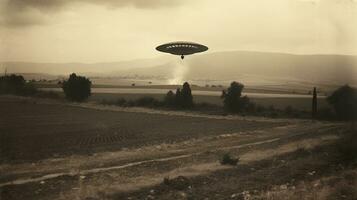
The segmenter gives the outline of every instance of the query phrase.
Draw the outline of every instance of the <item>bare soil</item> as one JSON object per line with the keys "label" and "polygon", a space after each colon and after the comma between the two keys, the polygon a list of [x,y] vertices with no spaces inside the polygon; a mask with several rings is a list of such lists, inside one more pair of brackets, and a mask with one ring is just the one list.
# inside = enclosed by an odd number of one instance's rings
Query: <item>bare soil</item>
{"label": "bare soil", "polygon": [[7,97],[2,97],[0,100],[0,112],[1,162],[26,161],[34,161],[51,157],[60,157],[67,155],[82,153],[87,154],[111,150],[118,150],[125,148],[139,147],[164,143],[172,143],[208,136],[217,135],[277,126],[284,123],[273,123],[248,121],[241,124],[239,120],[225,120],[221,119],[215,120],[203,117],[190,117],[169,115],[125,112],[104,111],[97,109],[89,109],[57,103],[40,103],[36,100]]}
{"label": "bare soil", "polygon": [[[210,116],[181,112],[167,112],[135,108],[126,109],[88,104],[72,104],[26,98],[3,96],[0,100],[0,135],[1,139],[0,190],[0,199],[217,199],[243,199],[248,195],[266,199],[267,192],[277,187],[282,188],[295,186],[303,181],[311,182],[336,172],[335,168],[330,166],[325,154],[330,149],[320,150],[337,139],[339,135],[349,130],[345,124],[307,120],[283,119],[272,119],[232,116]],[[240,159],[237,166],[220,165],[219,161],[226,152]]]}

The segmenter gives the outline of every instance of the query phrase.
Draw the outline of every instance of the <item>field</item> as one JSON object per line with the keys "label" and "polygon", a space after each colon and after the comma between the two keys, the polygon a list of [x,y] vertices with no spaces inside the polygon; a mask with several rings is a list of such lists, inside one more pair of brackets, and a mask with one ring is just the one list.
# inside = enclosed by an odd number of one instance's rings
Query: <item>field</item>
{"label": "field", "polygon": [[[306,96],[309,90],[306,84],[303,88],[280,85],[277,86],[262,86],[248,87],[244,89],[244,92],[259,94],[279,94],[284,95],[281,97],[257,97],[248,95],[249,98],[258,105],[266,107],[274,106],[274,108],[283,110],[290,105],[294,110],[307,111],[311,111],[311,99],[309,95]],[[159,100],[163,100],[166,92],[170,90],[175,91],[180,85],[141,85],[133,87],[131,86],[107,85],[93,85],[93,93],[90,100],[97,101],[105,100],[114,101],[120,98],[131,100],[137,99],[141,97],[152,97]],[[202,93],[207,92],[215,92],[220,94],[222,90],[227,88],[222,86],[220,87],[205,87],[193,85],[192,88],[195,103],[207,103],[222,106],[222,100],[219,95],[194,94],[198,91]],[[322,87],[320,95],[322,95],[318,102],[319,109],[328,107],[326,100],[324,95],[329,93],[334,89]],[[56,85],[52,83],[47,84],[37,84],[37,86],[43,89],[51,89],[62,92],[62,90]],[[122,92],[118,93],[112,92],[116,90],[128,90],[126,91],[138,90],[138,93],[128,93]],[[162,94],[157,94],[149,93],[150,90],[163,90]],[[285,95],[298,95],[297,97],[283,97]],[[306,97],[299,97],[299,95],[304,95]],[[332,88],[336,88],[331,86]]]}
{"label": "field", "polygon": [[257,126],[264,128],[272,127],[276,125],[266,122],[253,122],[239,123],[229,120],[220,120],[205,118],[193,118],[182,116],[171,116],[155,114],[122,112],[106,112],[92,109],[88,109],[60,104],[38,104],[36,101],[7,98],[1,98],[1,105],[0,110],[1,116],[0,129],[3,155],[1,161],[27,160],[31,161],[56,156],[67,155],[76,152],[90,153],[100,151],[105,151],[109,149],[118,150],[122,148],[138,147],[148,145],[154,145],[164,143],[170,143],[188,140],[205,136],[212,136],[229,133],[237,131],[246,131],[256,129]]}
{"label": "field", "polygon": [[[294,98],[286,97],[274,97],[254,98],[254,97],[250,99],[257,104],[266,107],[273,106],[278,109],[284,110],[288,106],[290,106],[297,110],[307,111],[311,111],[311,106],[312,100],[310,98],[306,98],[292,97]],[[122,98],[130,100],[134,100],[143,97],[152,97],[162,101],[165,95],[161,94],[122,94],[100,93],[95,93],[91,96],[90,100],[97,101],[105,100],[114,101],[118,99],[118,98]],[[223,105],[222,100],[219,96],[197,95],[193,95],[195,103],[207,103],[221,106]],[[319,98],[318,103],[320,108],[328,107],[327,101],[323,98]]]}
{"label": "field", "polygon": [[[273,191],[284,196],[286,192],[294,193],[290,188],[300,189],[302,182],[306,187],[324,178],[330,178],[332,169],[324,158],[325,154],[315,148],[334,142],[344,132],[349,131],[349,127],[342,123],[292,119],[275,119],[252,117],[228,116],[219,116],[171,111],[163,111],[139,108],[123,108],[112,106],[105,106],[91,103],[73,104],[59,101],[8,96],[0,96],[0,103],[0,199],[149,199],[241,199],[247,196],[267,197],[269,191]],[[221,165],[219,161],[226,152],[240,158],[238,166]],[[322,188],[316,188],[316,194],[320,194]],[[337,177],[339,172],[332,171]]]}

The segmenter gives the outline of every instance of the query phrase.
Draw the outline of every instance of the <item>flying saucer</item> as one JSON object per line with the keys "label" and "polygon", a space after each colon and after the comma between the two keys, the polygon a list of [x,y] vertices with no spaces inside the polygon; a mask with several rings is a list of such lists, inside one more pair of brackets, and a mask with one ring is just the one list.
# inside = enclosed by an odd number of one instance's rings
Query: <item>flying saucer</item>
{"label": "flying saucer", "polygon": [[161,52],[168,53],[175,55],[181,55],[181,58],[184,59],[184,56],[193,54],[203,52],[208,50],[208,47],[205,46],[197,43],[189,42],[184,42],[178,41],[180,42],[176,42],[168,43],[164,44],[157,47],[155,49]]}

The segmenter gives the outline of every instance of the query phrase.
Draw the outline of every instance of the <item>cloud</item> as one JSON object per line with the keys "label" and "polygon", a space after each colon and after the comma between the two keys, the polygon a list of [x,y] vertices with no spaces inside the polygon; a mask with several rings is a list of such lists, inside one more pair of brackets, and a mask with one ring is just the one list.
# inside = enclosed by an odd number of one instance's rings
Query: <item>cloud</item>
{"label": "cloud", "polygon": [[35,25],[41,25],[46,23],[46,19],[53,14],[59,12],[64,9],[71,6],[81,4],[91,4],[100,6],[104,6],[110,8],[133,7],[139,9],[156,9],[173,7],[178,6],[186,0],[4,0],[0,2],[0,26],[13,27],[21,27]]}
{"label": "cloud", "polygon": [[101,1],[95,0],[10,0],[7,4],[8,8],[13,9],[19,9],[34,8],[42,10],[50,10],[63,8],[64,6],[75,3],[86,3],[116,7],[132,6],[134,7],[146,9],[147,8],[152,8],[167,7],[179,5],[178,4],[183,1],[173,0],[117,0],[99,0]]}

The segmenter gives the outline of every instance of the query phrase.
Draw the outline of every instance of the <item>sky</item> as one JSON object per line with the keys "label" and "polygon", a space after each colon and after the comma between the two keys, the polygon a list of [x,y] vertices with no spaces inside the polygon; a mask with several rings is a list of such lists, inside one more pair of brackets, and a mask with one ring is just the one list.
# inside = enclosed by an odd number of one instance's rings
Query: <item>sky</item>
{"label": "sky", "polygon": [[83,62],[87,63],[102,62],[112,62],[137,59],[158,57],[162,54],[156,51],[155,47],[163,43],[174,41],[189,41],[201,43],[209,47],[209,52],[240,50],[293,53],[298,54],[342,54],[357,55],[357,0],[351,0],[204,0],[0,0],[0,61],[53,62]]}

